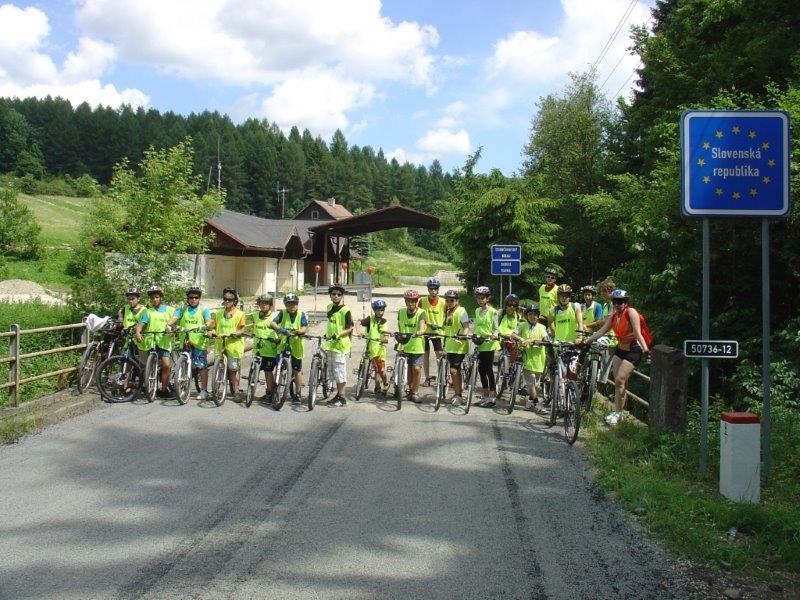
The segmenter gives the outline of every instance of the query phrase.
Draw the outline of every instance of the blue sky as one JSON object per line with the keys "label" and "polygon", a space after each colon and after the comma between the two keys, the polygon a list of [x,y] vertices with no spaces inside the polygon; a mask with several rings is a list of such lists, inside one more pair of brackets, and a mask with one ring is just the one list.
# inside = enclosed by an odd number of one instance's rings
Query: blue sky
{"label": "blue sky", "polygon": [[248,118],[268,119],[288,131],[294,124],[328,140],[338,127],[351,144],[368,145],[400,160],[426,165],[438,158],[446,172],[459,167],[478,146],[483,148],[479,171],[499,168],[508,175],[518,171],[538,99],[563,91],[569,72],[585,72],[609,46],[597,66],[597,81],[609,98],[630,93],[639,60],[627,52],[631,24],[647,24],[653,0],[463,0],[71,0],[0,3],[0,95],[17,97],[59,95],[73,102],[117,106],[122,103],[184,114],[213,109],[229,115],[236,124]]}

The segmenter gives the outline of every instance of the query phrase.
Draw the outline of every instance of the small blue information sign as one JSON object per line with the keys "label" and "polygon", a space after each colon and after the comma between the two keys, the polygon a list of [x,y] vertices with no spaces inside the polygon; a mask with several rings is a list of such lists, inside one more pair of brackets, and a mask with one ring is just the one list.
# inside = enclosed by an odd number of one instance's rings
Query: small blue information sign
{"label": "small blue information sign", "polygon": [[491,260],[491,275],[496,276],[517,276],[521,275],[521,261],[517,260]]}
{"label": "small blue information sign", "polygon": [[789,191],[789,119],[786,113],[778,111],[684,111],[681,121],[681,153],[682,211],[685,216],[703,217],[726,216],[762,218],[786,217],[790,212]]}
{"label": "small blue information sign", "polygon": [[492,260],[510,260],[521,261],[521,245],[492,245],[491,248]]}

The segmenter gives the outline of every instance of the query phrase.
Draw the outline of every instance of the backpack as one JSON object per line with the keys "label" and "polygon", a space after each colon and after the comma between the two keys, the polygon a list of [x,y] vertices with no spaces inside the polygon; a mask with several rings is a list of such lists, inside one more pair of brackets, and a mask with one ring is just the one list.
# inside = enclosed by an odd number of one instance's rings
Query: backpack
{"label": "backpack", "polygon": [[653,337],[652,333],[647,322],[644,314],[638,311],[640,323],[640,328],[641,334],[644,340],[647,345],[648,349],[652,349]]}

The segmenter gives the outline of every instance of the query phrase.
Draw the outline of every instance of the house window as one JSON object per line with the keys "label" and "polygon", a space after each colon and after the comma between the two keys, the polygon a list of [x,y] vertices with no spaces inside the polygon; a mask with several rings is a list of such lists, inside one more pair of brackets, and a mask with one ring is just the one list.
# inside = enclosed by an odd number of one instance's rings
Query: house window
{"label": "house window", "polygon": [[314,220],[319,220],[319,211],[315,211],[317,210],[311,212],[311,219]]}

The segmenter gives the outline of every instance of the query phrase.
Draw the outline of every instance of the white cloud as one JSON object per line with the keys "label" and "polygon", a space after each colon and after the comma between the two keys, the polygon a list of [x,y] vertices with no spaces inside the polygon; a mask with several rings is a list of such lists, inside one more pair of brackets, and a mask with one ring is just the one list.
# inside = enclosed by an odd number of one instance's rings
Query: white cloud
{"label": "white cloud", "polygon": [[51,30],[47,16],[43,11],[32,7],[21,9],[9,4],[0,6],[0,96],[11,97],[29,97],[60,96],[77,105],[85,101],[94,106],[99,104],[117,106],[124,103],[134,106],[147,106],[150,100],[141,90],[131,88],[120,90],[114,85],[102,83],[98,78],[107,70],[114,60],[114,49],[109,44],[89,38],[81,38],[77,51],[69,53],[60,71],[50,57],[40,49],[46,46]]}
{"label": "white cloud", "polygon": [[422,138],[417,141],[417,147],[432,155],[452,155],[467,154],[471,149],[471,144],[469,136],[466,130],[462,129],[455,131],[445,128],[438,128],[440,129],[429,130]]}
{"label": "white cloud", "polygon": [[293,125],[299,125],[325,137],[330,136],[337,129],[347,130],[350,122],[345,112],[372,102],[375,92],[373,85],[338,78],[329,73],[314,71],[304,71],[296,74],[275,87],[272,95],[263,102],[262,109],[263,117],[275,122],[283,129],[288,131]]}

